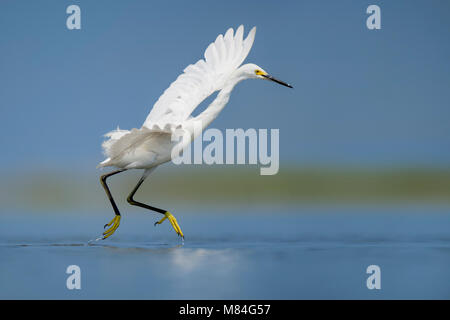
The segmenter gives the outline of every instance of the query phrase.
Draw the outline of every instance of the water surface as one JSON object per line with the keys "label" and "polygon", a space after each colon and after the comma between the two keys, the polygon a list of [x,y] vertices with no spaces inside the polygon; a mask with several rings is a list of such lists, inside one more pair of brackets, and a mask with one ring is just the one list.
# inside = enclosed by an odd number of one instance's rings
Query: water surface
{"label": "water surface", "polygon": [[[111,239],[87,244],[100,233],[104,223],[110,221],[111,213],[80,214],[74,213],[49,214],[3,213],[0,217],[0,299],[260,299],[450,299],[450,210],[445,208],[427,208],[396,207],[392,208],[366,208],[336,209],[292,208],[251,210],[240,216],[236,211],[213,211],[199,214],[185,213],[176,215],[186,237],[183,243],[175,234],[168,223],[154,227],[157,216],[136,211],[125,214],[119,229]],[[82,290],[67,290],[66,285],[66,267],[74,264],[81,268]],[[381,290],[369,290],[366,286],[368,265],[378,265],[381,269]]]}

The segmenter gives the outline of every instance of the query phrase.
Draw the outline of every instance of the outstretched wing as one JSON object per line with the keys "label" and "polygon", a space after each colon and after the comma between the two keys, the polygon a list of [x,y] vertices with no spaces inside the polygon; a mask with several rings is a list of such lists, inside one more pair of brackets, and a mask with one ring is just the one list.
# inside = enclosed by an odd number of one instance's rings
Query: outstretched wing
{"label": "outstretched wing", "polygon": [[244,29],[241,24],[233,35],[233,28],[228,29],[224,37],[221,33],[215,41],[208,46],[204,54],[205,59],[201,59],[185,68],[183,73],[167,88],[154,105],[143,126],[149,128],[164,128],[176,126],[180,124],[187,119],[201,102],[216,91],[221,89],[228,77],[240,66],[247,56],[253,44],[256,30],[256,26],[252,28],[245,40],[243,38]]}

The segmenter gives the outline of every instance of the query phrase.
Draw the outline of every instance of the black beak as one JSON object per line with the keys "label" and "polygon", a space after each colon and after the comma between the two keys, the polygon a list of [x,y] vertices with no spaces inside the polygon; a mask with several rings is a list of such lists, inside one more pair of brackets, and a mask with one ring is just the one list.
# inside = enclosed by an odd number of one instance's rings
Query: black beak
{"label": "black beak", "polygon": [[269,75],[262,75],[263,77],[267,79],[275,82],[284,86],[291,88],[294,88],[291,85],[284,82],[273,77]]}

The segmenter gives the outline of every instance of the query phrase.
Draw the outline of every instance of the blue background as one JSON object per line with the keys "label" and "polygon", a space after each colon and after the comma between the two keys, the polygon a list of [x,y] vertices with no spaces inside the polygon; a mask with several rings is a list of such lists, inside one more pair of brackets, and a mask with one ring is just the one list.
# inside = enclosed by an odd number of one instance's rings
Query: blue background
{"label": "blue background", "polygon": [[[24,166],[79,166],[92,168],[103,159],[100,146],[103,134],[119,126],[126,129],[141,126],[154,102],[187,65],[201,59],[206,46],[229,28],[244,24],[246,34],[252,26],[257,26],[256,41],[246,62],[254,62],[281,79],[293,84],[295,89],[291,90],[265,82],[247,81],[237,86],[229,104],[212,126],[218,128],[280,128],[281,161],[299,164],[330,164],[390,166],[414,166],[418,165],[447,167],[450,159],[450,107],[450,44],[448,40],[450,3],[443,1],[240,1],[2,1],[0,13],[0,114],[2,125],[0,166],[20,169]],[[382,30],[368,30],[366,26],[366,9],[371,3],[381,6]],[[67,30],[65,9],[73,3],[81,7],[82,30]]]}

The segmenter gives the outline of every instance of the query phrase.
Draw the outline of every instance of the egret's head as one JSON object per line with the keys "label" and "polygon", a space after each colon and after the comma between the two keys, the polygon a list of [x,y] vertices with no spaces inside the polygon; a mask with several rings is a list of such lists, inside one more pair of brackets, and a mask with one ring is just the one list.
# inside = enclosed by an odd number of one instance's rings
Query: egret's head
{"label": "egret's head", "polygon": [[277,83],[290,88],[294,88],[292,86],[282,81],[275,78],[267,73],[265,70],[258,66],[254,64],[249,63],[241,67],[242,71],[245,75],[245,76],[249,78],[260,79],[269,80]]}

